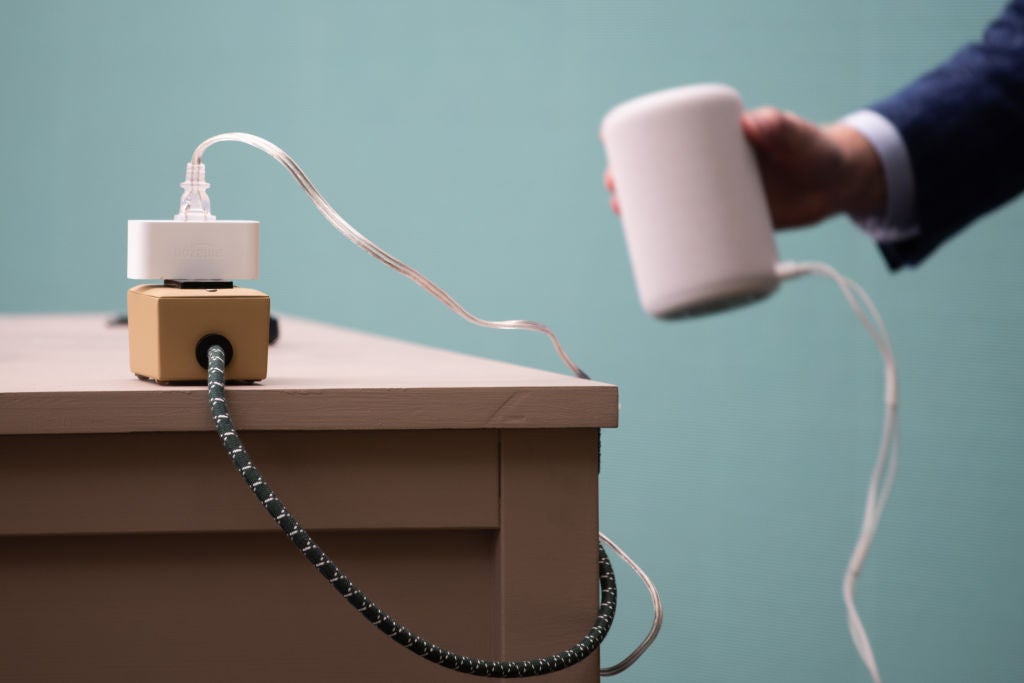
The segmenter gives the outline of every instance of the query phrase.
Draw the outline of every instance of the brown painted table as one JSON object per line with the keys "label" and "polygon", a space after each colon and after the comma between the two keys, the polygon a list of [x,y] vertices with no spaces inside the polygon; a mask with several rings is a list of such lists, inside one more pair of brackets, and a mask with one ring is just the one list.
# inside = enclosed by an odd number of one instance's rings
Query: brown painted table
{"label": "brown painted table", "polygon": [[[0,680],[205,681],[469,681],[469,677],[442,669],[405,651],[370,626],[311,568],[270,519],[235,472],[212,427],[203,387],[165,387],[137,380],[127,368],[127,332],[97,315],[5,315],[0,324]],[[284,318],[280,340],[270,351],[269,378],[258,385],[228,388],[232,414],[252,457],[289,508],[354,583],[405,625],[444,647],[482,658],[531,658],[566,649],[590,629],[597,605],[596,549],[599,428],[617,425],[617,389],[609,385],[420,346],[298,319]],[[575,668],[544,678],[553,681],[597,681],[599,660],[593,657]]]}

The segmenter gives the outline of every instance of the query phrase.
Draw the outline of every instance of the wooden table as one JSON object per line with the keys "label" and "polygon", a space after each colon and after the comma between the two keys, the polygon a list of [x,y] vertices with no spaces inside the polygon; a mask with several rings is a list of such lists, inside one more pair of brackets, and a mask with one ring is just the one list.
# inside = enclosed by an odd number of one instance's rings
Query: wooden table
{"label": "wooden table", "polygon": [[[127,328],[108,325],[99,315],[0,315],[0,681],[468,681],[469,677],[442,669],[406,652],[366,623],[309,565],[276,527],[234,471],[213,430],[203,386],[168,387],[137,380],[127,368]],[[279,342],[271,348],[269,378],[258,385],[228,388],[233,417],[252,456],[292,512],[359,587],[404,624],[444,647],[476,657],[503,659],[545,656],[573,644],[592,625],[596,608],[597,485],[600,428],[617,425],[617,389],[613,386],[420,346],[297,319],[284,318]],[[597,681],[598,658],[594,657],[545,681]]]}

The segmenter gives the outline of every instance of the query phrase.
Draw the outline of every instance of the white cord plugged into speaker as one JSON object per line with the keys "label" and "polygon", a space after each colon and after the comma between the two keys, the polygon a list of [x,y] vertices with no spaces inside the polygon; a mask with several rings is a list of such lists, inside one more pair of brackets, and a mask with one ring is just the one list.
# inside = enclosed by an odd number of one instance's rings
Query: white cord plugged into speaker
{"label": "white cord plugged into speaker", "polygon": [[827,264],[814,262],[783,262],[776,265],[776,271],[780,279],[789,279],[808,274],[817,274],[833,279],[858,318],[874,340],[882,356],[884,365],[884,412],[882,433],[878,453],[870,477],[860,531],[843,577],[842,593],[847,612],[848,626],[854,646],[875,683],[881,683],[881,677],[871,644],[855,603],[856,583],[865,562],[891,491],[898,461],[898,384],[894,354],[888,332],[877,309],[862,287]]}

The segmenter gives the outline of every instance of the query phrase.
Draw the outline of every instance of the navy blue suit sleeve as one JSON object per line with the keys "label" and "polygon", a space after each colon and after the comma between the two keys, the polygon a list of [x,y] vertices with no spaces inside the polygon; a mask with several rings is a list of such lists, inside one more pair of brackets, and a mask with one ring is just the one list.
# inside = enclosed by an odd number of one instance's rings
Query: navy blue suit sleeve
{"label": "navy blue suit sleeve", "polygon": [[981,42],[968,45],[946,62],[899,92],[871,107],[894,123],[906,143],[914,173],[919,233],[915,238],[881,246],[891,268],[918,264],[949,236],[980,215],[1015,196],[1024,189],[1024,0],[1014,0],[987,29]]}

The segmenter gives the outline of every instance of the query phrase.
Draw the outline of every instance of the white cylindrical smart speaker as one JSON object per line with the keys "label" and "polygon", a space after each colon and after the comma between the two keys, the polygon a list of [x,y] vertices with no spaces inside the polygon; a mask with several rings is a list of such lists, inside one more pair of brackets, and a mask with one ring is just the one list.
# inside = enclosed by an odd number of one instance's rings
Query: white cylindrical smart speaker
{"label": "white cylindrical smart speaker", "polygon": [[767,296],[779,285],[774,269],[777,257],[771,217],[754,155],[741,130],[742,102],[737,92],[726,85],[702,84],[669,89],[641,96],[616,106],[603,118],[601,133],[614,183],[633,272],[642,308],[655,317],[670,318],[717,310]]}

